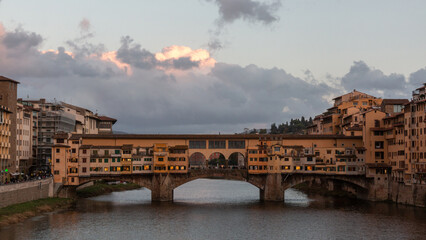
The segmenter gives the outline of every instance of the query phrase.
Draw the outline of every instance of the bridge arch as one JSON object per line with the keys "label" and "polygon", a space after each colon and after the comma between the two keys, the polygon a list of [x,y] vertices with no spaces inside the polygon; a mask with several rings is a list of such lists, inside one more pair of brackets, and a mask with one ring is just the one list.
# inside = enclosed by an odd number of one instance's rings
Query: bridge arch
{"label": "bridge arch", "polygon": [[224,155],[220,152],[215,152],[211,154],[208,159],[208,167],[211,168],[215,168],[220,169],[227,168],[227,165],[228,163]]}
{"label": "bridge arch", "polygon": [[247,164],[245,156],[240,152],[235,152],[231,154],[230,153],[228,160],[228,166],[232,168],[245,169],[247,168]]}
{"label": "bridge arch", "polygon": [[119,175],[115,176],[93,176],[86,178],[80,177],[79,183],[80,184],[74,187],[78,187],[81,186],[89,182],[98,181],[119,181],[133,183],[137,184],[141,187],[148,188],[146,189],[152,190],[153,187],[152,184],[151,176],[142,176],[122,175]]}
{"label": "bridge arch", "polygon": [[330,190],[341,190],[353,193],[354,194],[361,198],[366,198],[368,194],[369,190],[368,182],[367,184],[364,180],[360,180],[359,176],[349,176],[341,175],[343,176],[327,175],[323,175],[311,174],[313,175],[305,174],[294,174],[287,177],[283,177],[283,189],[285,190],[287,189],[303,183],[312,183],[321,186]]}
{"label": "bridge arch", "polygon": [[193,152],[189,158],[189,168],[194,169],[203,169],[207,168],[207,160],[204,154],[200,152],[195,152],[194,154]]}
{"label": "bridge arch", "polygon": [[261,178],[254,176],[247,176],[246,171],[242,170],[219,170],[214,169],[210,170],[200,171],[199,173],[193,174],[187,177],[183,178],[177,178],[173,180],[173,184],[172,188],[175,189],[184,184],[198,179],[214,179],[231,180],[247,182],[260,189],[264,189],[264,182]]}

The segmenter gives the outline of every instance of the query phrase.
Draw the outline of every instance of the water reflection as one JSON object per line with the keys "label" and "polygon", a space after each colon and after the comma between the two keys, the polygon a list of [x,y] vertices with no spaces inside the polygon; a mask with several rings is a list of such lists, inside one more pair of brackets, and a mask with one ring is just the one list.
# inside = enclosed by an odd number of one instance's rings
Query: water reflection
{"label": "water reflection", "polygon": [[314,196],[308,196],[296,190],[290,189],[285,192],[285,203],[263,203],[259,201],[259,193],[257,188],[245,182],[200,179],[186,184],[175,190],[175,201],[171,203],[150,203],[150,191],[146,189],[114,193],[90,199],[80,200],[75,209],[46,215],[31,219],[23,223],[0,229],[0,239],[169,239],[281,239],[285,238],[296,239],[421,239],[426,235],[426,214],[424,209],[402,206],[397,206],[393,204],[364,202],[351,199],[339,199]]}

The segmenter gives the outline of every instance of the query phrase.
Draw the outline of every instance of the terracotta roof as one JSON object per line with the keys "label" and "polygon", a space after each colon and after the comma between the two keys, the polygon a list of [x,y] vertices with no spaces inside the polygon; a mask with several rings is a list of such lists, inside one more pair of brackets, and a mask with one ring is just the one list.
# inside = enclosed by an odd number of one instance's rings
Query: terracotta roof
{"label": "terracotta roof", "polygon": [[223,134],[217,135],[219,134],[110,134],[106,135],[100,134],[89,134],[80,136],[84,139],[190,139],[190,140],[194,139],[198,140],[203,139],[237,139],[241,140],[246,139],[260,139],[269,140],[270,138],[289,139],[361,139],[361,136],[355,136],[333,135],[303,135],[281,134]]}
{"label": "terracotta roof", "polygon": [[68,139],[73,140],[79,140],[80,139],[82,135],[80,134],[72,134],[72,136]]}
{"label": "terracotta roof", "polygon": [[0,76],[0,81],[8,81],[13,82],[19,84],[19,82],[15,80],[2,76]]}
{"label": "terracotta roof", "polygon": [[117,120],[116,119],[105,116],[98,116],[98,118],[102,121],[107,121],[115,123]]}
{"label": "terracotta roof", "polygon": [[68,137],[68,133],[57,133],[52,137],[55,139],[62,138],[60,139],[64,138],[62,139],[67,139]]}
{"label": "terracotta roof", "polygon": [[408,103],[410,101],[407,99],[383,99],[382,104],[385,105],[404,105]]}
{"label": "terracotta roof", "polygon": [[89,149],[93,146],[91,145],[83,145],[78,148],[80,149]]}

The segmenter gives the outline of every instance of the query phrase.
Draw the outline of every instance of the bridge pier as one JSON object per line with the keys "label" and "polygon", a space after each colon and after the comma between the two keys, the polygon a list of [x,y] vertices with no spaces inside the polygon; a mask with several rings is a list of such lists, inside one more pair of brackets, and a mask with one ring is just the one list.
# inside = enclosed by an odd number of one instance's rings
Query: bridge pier
{"label": "bridge pier", "polygon": [[284,201],[284,188],[282,182],[282,175],[280,174],[267,174],[265,184],[263,189],[260,189],[260,200],[263,201]]}
{"label": "bridge pier", "polygon": [[151,191],[151,201],[156,202],[160,202],[158,201],[164,202],[169,201],[173,201],[173,185],[170,179],[169,174],[159,174],[157,175],[153,175]]}

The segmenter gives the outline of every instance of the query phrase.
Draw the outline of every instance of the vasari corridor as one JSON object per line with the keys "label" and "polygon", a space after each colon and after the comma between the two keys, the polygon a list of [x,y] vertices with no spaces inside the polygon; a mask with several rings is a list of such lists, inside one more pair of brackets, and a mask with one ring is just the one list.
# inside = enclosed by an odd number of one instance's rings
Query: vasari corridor
{"label": "vasari corridor", "polygon": [[291,239],[426,239],[426,30],[426,1],[376,0],[321,1],[277,0],[154,0],[140,1],[69,0],[57,1],[0,0],[0,240],[101,239],[205,240],[252,239],[268,240]]}

